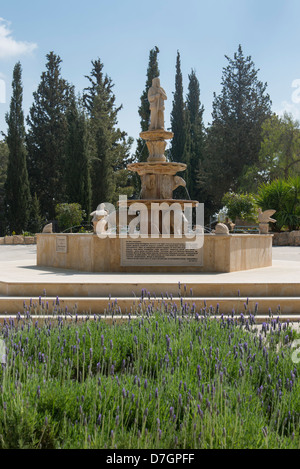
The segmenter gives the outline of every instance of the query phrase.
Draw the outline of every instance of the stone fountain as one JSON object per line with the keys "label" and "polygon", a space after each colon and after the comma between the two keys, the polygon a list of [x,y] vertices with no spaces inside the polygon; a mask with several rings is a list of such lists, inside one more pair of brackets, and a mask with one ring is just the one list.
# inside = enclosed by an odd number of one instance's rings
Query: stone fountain
{"label": "stone fountain", "polygon": [[[140,132],[140,137],[145,140],[149,152],[149,156],[147,162],[135,163],[130,164],[127,168],[131,171],[135,172],[141,177],[141,185],[140,200],[126,201],[128,208],[132,204],[140,203],[145,205],[147,209],[148,228],[146,233],[161,234],[164,232],[164,215],[173,207],[172,215],[170,223],[170,227],[165,226],[165,228],[170,230],[170,234],[174,234],[174,204],[177,204],[178,211],[182,213],[185,205],[187,204],[191,207],[197,207],[198,201],[173,199],[173,191],[180,186],[186,187],[186,183],[183,178],[177,175],[178,172],[182,172],[186,169],[186,165],[182,163],[171,162],[167,162],[165,152],[167,144],[166,140],[173,139],[173,133],[164,129],[164,102],[167,98],[165,90],[161,87],[159,78],[153,78],[151,87],[148,92],[148,98],[150,106],[150,125],[148,131]],[[162,204],[159,224],[158,226],[151,222],[151,206],[153,209],[153,204]]]}
{"label": "stone fountain", "polygon": [[[140,133],[140,137],[146,141],[149,154],[147,161],[128,165],[129,170],[137,173],[141,179],[140,200],[130,200],[120,197],[118,210],[106,211],[106,203],[100,204],[93,214],[94,233],[61,234],[57,233],[42,233],[37,235],[37,265],[88,272],[196,273],[205,272],[229,272],[272,266],[272,234],[230,234],[226,227],[219,226],[214,233],[203,234],[203,225],[200,245],[194,227],[187,233],[186,207],[197,210],[201,204],[197,201],[173,199],[173,191],[180,186],[186,186],[184,179],[177,174],[187,169],[185,164],[166,161],[165,153],[167,141],[172,139],[174,133],[164,130],[164,103],[167,98],[165,91],[160,85],[160,78],[154,78],[148,93],[151,120],[148,130]],[[196,243],[191,240],[191,232],[196,238]],[[110,224],[116,227],[111,231]]]}

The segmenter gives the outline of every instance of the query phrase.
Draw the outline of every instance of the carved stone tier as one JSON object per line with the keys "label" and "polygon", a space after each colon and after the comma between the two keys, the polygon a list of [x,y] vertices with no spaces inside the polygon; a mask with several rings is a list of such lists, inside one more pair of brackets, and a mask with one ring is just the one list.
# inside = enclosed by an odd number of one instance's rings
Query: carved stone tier
{"label": "carved stone tier", "polygon": [[182,210],[183,210],[185,205],[191,205],[192,207],[196,207],[200,204],[199,203],[198,201],[192,200],[186,199],[188,200],[180,199],[160,199],[162,200],[154,199],[133,199],[129,200],[123,201],[118,201],[118,206],[121,207],[128,207],[136,203],[140,203],[143,204],[149,209],[151,208],[151,204],[158,204],[167,203],[169,206],[173,204],[178,204],[180,205]]}
{"label": "carved stone tier", "polygon": [[173,191],[180,186],[186,186],[185,181],[175,173],[186,170],[186,165],[181,163],[159,162],[147,163],[133,163],[128,165],[127,167],[130,171],[137,172],[141,178],[141,192],[140,197],[143,199],[173,199]]}
{"label": "carved stone tier", "polygon": [[[119,210],[128,209],[129,213],[126,220],[130,222],[135,219],[140,226],[139,229],[141,234],[180,234],[184,233],[184,225],[185,221],[184,210],[189,207],[194,208],[199,205],[199,201],[178,199],[141,199],[137,200],[118,201]],[[134,209],[130,214],[130,207],[135,205]],[[139,220],[136,218],[139,212]]]}
{"label": "carved stone tier", "polygon": [[149,162],[165,162],[166,158],[164,154],[167,144],[165,140],[173,138],[174,133],[161,129],[151,130],[145,131],[140,133],[140,137],[146,141],[147,147],[149,152],[149,156],[147,160]]}

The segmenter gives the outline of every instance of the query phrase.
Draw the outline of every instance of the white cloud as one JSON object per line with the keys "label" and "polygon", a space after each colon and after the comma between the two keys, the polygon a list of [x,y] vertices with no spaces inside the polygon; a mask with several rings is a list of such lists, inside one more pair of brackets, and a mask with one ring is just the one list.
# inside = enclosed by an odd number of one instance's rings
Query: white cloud
{"label": "white cloud", "polygon": [[15,40],[12,36],[12,32],[10,29],[10,23],[4,19],[0,17],[0,59],[7,58],[30,53],[37,48],[37,44],[23,41],[19,41]]}
{"label": "white cloud", "polygon": [[284,101],[281,104],[281,108],[277,110],[275,110],[276,114],[282,117],[285,112],[292,115],[294,119],[299,120],[300,118],[300,104],[296,104],[292,102]]}

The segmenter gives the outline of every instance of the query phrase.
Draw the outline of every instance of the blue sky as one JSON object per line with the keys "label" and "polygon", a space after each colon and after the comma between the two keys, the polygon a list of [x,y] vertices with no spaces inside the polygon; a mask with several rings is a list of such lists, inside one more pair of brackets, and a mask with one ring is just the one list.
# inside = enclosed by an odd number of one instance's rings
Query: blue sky
{"label": "blue sky", "polygon": [[[232,57],[241,43],[245,55],[250,55],[259,70],[259,79],[268,83],[268,91],[272,99],[274,112],[281,113],[286,110],[292,113],[295,118],[300,118],[300,104],[293,99],[295,80],[300,80],[300,45],[299,34],[300,0],[154,0],[150,1],[138,0],[26,0],[12,0],[0,3],[0,131],[6,131],[4,116],[9,106],[12,73],[15,63],[20,60],[23,68],[24,110],[26,116],[32,101],[32,94],[39,84],[41,72],[45,70],[46,54],[52,50],[62,58],[62,76],[74,85],[78,93],[88,84],[86,77],[91,71],[91,61],[99,57],[104,64],[104,70],[113,80],[117,104],[124,105],[119,114],[119,127],[136,139],[140,131],[138,110],[140,96],[145,86],[146,74],[150,49],[157,45],[160,49],[159,60],[161,84],[168,94],[165,116],[166,128],[169,124],[175,80],[175,68],[177,49],[180,52],[185,94],[187,93],[188,75],[193,67],[200,82],[201,101],[205,109],[204,118],[206,123],[211,122],[211,110],[214,91],[218,94],[221,88],[222,69],[227,63],[225,55]],[[6,89],[5,103],[3,97],[4,84]]]}

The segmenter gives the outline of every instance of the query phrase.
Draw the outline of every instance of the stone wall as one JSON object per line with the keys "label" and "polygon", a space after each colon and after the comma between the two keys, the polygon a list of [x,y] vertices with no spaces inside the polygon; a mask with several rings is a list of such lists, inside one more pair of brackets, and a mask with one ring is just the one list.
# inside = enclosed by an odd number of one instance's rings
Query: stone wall
{"label": "stone wall", "polygon": [[300,246],[300,231],[290,231],[292,232],[287,232],[273,233],[273,245],[276,246]]}
{"label": "stone wall", "polygon": [[36,236],[35,236],[34,236],[12,235],[14,236],[10,236],[0,237],[0,245],[23,245],[36,244]]}

